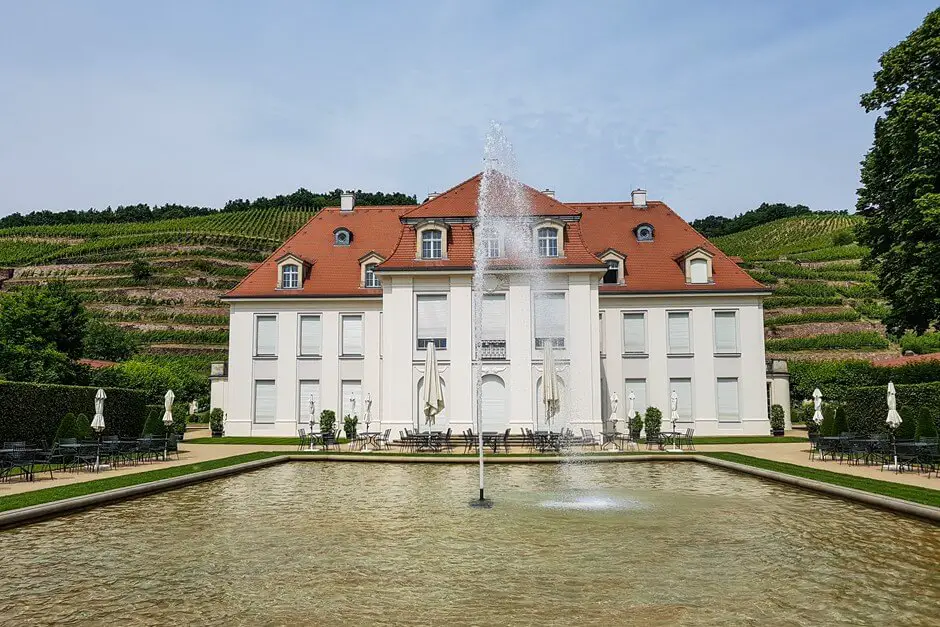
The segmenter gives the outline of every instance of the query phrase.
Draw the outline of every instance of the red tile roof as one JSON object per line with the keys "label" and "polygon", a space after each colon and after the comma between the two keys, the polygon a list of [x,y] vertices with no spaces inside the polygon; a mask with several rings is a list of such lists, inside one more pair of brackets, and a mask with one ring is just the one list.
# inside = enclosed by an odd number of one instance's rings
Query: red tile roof
{"label": "red tile roof", "polygon": [[924,354],[908,355],[885,359],[874,359],[870,362],[875,366],[884,367],[895,367],[913,363],[919,363],[940,360],[940,353],[932,353],[930,354]]}
{"label": "red tile roof", "polygon": [[[372,250],[386,259],[379,270],[396,271],[433,270],[470,270],[473,266],[473,229],[471,224],[460,220],[474,217],[482,174],[477,175],[419,206],[356,207],[353,212],[341,212],[336,208],[324,209],[225,296],[233,298],[249,297],[381,296],[381,289],[365,289],[360,286],[360,259]],[[651,200],[645,209],[637,208],[629,202],[597,203],[563,203],[526,186],[533,214],[561,219],[565,226],[564,257],[543,260],[547,266],[604,269],[598,255],[610,248],[626,255],[626,285],[601,285],[601,293],[634,292],[762,292],[767,290],[663,203]],[[447,259],[431,261],[416,260],[415,222],[432,218],[458,220],[448,221]],[[313,265],[301,290],[277,290],[277,259],[290,252]],[[713,284],[688,285],[679,259],[682,254],[700,247],[713,255]],[[354,236],[350,246],[333,246],[333,231],[340,227],[348,228]],[[654,228],[653,242],[638,242],[633,230],[645,222]],[[494,269],[520,266],[518,260],[511,257],[502,264],[490,263]]]}
{"label": "red tile roof", "polygon": [[[312,218],[265,261],[228,293],[225,297],[240,298],[319,296],[351,297],[356,296],[381,296],[381,288],[361,288],[359,259],[372,250],[386,259],[395,248],[403,232],[400,216],[415,206],[358,206],[351,212],[342,212],[337,208],[325,208]],[[298,290],[277,290],[277,259],[289,252],[312,264],[309,276]],[[352,232],[352,240],[349,246],[334,246],[334,230],[342,226]]]}
{"label": "red tile roof", "polygon": [[[626,268],[625,285],[600,285],[600,292],[709,292],[732,291],[769,291],[697,232],[663,202],[649,201],[646,208],[636,208],[631,202],[596,203],[569,203],[569,206],[582,212],[581,230],[591,249],[597,251],[613,248],[626,255]],[[713,255],[713,284],[686,284],[684,269],[677,259],[697,248],[702,248]],[[633,229],[642,224],[653,226],[653,241],[638,242]]]}

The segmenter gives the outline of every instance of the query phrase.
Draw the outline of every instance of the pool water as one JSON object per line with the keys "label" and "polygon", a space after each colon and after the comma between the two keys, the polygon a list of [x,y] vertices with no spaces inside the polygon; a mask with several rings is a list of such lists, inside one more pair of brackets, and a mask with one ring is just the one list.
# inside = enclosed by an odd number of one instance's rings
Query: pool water
{"label": "pool water", "polygon": [[0,533],[0,624],[37,624],[377,625],[621,625],[933,624],[940,601],[940,528],[859,505],[695,463],[642,463],[493,466],[487,470],[493,509],[482,510],[466,507],[476,488],[476,467],[452,465],[293,463],[210,482]]}

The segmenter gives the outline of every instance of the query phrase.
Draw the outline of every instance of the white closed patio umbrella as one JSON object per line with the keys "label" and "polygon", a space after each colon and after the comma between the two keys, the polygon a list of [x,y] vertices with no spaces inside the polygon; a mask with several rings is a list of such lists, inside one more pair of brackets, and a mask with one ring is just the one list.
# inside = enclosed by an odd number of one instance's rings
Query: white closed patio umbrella
{"label": "white closed patio umbrella", "polygon": [[902,419],[900,415],[897,411],[896,390],[893,382],[889,382],[887,389],[887,402],[888,410],[886,422],[891,431],[893,451],[893,465],[889,468],[897,470],[898,466],[895,439],[894,434],[897,427],[902,423]]}
{"label": "white closed patio umbrella", "polygon": [[824,418],[823,414],[821,410],[822,406],[822,394],[818,387],[813,391],[814,414],[812,419],[817,425],[821,425]]}
{"label": "white closed patio umbrella", "polygon": [[94,402],[95,408],[95,413],[90,427],[99,435],[99,446],[96,455],[95,469],[97,471],[100,466],[100,442],[101,434],[105,428],[105,422],[103,412],[104,406],[104,402],[107,397],[104,389],[98,389],[96,393]]}
{"label": "white closed patio umbrella", "polygon": [[426,346],[426,357],[422,409],[428,429],[430,438],[430,428],[435,422],[436,416],[442,412],[445,407],[445,401],[439,375],[435,346],[433,342],[429,342]]}
{"label": "white closed patio umbrella", "polygon": [[175,395],[172,390],[168,390],[165,395],[164,400],[165,411],[163,415],[162,421],[168,431],[165,438],[164,461],[167,457],[167,445],[166,441],[168,438],[169,430],[173,423],[172,407],[175,400]]}
{"label": "white closed patio umbrella", "polygon": [[552,343],[549,341],[544,345],[543,352],[543,363],[542,400],[545,406],[545,412],[546,422],[550,430],[552,421],[558,410],[560,403],[559,385],[557,378],[557,373]]}
{"label": "white closed patio umbrella", "polygon": [[678,412],[678,404],[679,400],[677,390],[672,390],[670,397],[671,413],[670,418],[673,433],[672,440],[673,440],[671,448],[665,450],[672,452],[681,452],[681,449],[678,445],[678,437],[676,430],[676,424],[680,419]]}

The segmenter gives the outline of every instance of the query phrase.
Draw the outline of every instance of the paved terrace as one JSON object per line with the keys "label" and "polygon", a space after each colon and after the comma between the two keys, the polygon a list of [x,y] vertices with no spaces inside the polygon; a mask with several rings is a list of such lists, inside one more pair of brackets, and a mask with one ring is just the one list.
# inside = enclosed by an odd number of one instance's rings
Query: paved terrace
{"label": "paved terrace", "polygon": [[[261,451],[297,452],[295,445],[187,444],[184,440],[181,444],[179,459],[174,456],[170,460],[102,470],[97,473],[89,471],[67,472],[56,471],[54,480],[50,478],[48,473],[37,473],[35,482],[15,479],[0,484],[0,496],[94,480],[102,478],[144,472],[156,469],[201,462]],[[841,464],[836,461],[809,461],[808,442],[792,443],[742,444],[719,444],[697,445],[696,450],[700,452],[732,452],[779,462],[783,462],[850,475],[940,490],[940,479],[913,472],[899,473],[882,470],[876,466]],[[511,453],[532,453],[528,448],[510,448]],[[803,436],[803,432],[793,432],[786,435]],[[639,452],[646,452],[642,442],[639,446]],[[380,456],[383,454],[374,452],[368,455]],[[393,447],[392,452],[397,452],[397,448]]]}

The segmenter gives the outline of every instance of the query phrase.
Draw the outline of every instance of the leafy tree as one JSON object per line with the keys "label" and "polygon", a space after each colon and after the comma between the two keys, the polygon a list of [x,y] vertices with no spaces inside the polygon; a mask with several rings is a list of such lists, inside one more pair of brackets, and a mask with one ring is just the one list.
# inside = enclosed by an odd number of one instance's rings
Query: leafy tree
{"label": "leafy tree", "polygon": [[138,349],[138,342],[133,335],[121,327],[109,324],[97,319],[92,319],[87,323],[84,338],[84,357],[96,359],[118,361],[128,359]]}
{"label": "leafy tree", "polygon": [[880,56],[880,69],[874,74],[874,88],[860,98],[866,112],[880,112],[875,124],[873,145],[863,160],[857,210],[868,219],[858,227],[858,241],[871,248],[870,260],[878,262],[879,286],[892,306],[892,312],[884,319],[890,331],[897,333],[908,327],[921,334],[940,320],[940,139],[940,8],[927,15],[923,23],[904,40]]}
{"label": "leafy tree", "polygon": [[16,346],[21,346],[36,350],[51,347],[73,359],[81,356],[84,332],[87,316],[80,298],[62,282],[55,282],[40,286],[28,286],[0,296],[0,341]]}
{"label": "leafy tree", "polygon": [[757,208],[738,215],[733,218],[713,215],[694,220],[690,225],[703,235],[710,238],[742,231],[765,223],[784,218],[812,213],[809,207],[802,205],[789,205],[782,203],[768,203],[764,202]]}
{"label": "leafy tree", "polygon": [[134,280],[138,282],[142,282],[151,278],[153,273],[150,263],[142,259],[137,258],[130,264],[130,271]]}

